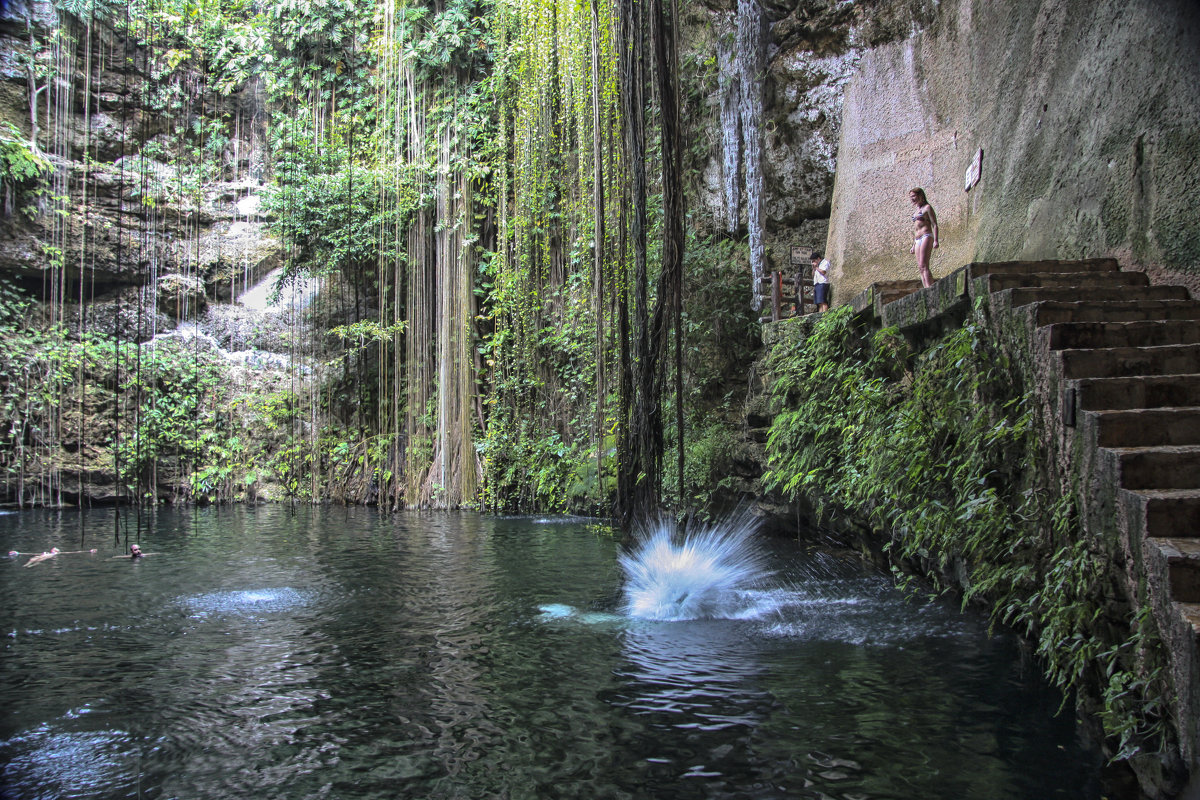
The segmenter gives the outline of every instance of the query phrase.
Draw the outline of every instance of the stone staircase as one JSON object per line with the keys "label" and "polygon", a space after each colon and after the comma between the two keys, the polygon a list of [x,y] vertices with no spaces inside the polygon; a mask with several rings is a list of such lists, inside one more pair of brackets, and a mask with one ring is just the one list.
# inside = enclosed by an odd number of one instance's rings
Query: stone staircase
{"label": "stone staircase", "polygon": [[1129,539],[1143,542],[1144,565],[1151,579],[1170,592],[1170,608],[1186,622],[1194,642],[1200,642],[1200,304],[1181,286],[1151,286],[1144,272],[1122,272],[1114,258],[1073,261],[1012,262],[969,265],[923,291],[914,280],[902,297],[895,297],[898,287],[890,283],[880,294],[880,322],[910,329],[944,316],[965,313],[967,303],[985,291],[995,308],[1026,309],[1037,332],[1039,348],[1051,354],[1063,400],[1063,420],[1090,430],[1104,468],[1120,496],[1118,504],[1131,512]]}
{"label": "stone staircase", "polygon": [[1119,535],[1125,549],[1125,571],[1130,587],[1146,586],[1158,624],[1172,655],[1171,671],[1179,705],[1175,712],[1183,728],[1185,760],[1200,763],[1200,515],[1200,305],[1183,286],[1151,286],[1145,273],[1121,271],[1115,259],[1079,260],[970,264],[923,290],[917,281],[877,284],[852,301],[857,311],[882,325],[897,326],[912,340],[928,339],[959,325],[982,295],[992,317],[1024,336],[1032,352],[1030,382],[1037,387],[1053,439],[1047,446],[1056,463],[1086,475],[1081,498],[1088,532]]}
{"label": "stone staircase", "polygon": [[1029,266],[1036,274],[1022,274],[1024,265],[972,265],[986,274],[990,292],[1010,291],[1010,307],[1030,306],[1045,347],[1057,356],[1064,397],[1075,406],[1065,411],[1068,420],[1078,413],[1118,491],[1118,505],[1132,511],[1127,530],[1130,542],[1143,542],[1143,566],[1154,585],[1170,592],[1158,605],[1171,609],[1186,622],[1194,642],[1200,640],[1200,302],[1191,299],[1183,286],[1150,286],[1143,272],[1121,272],[1115,260],[1102,259],[1064,264],[1046,263]]}
{"label": "stone staircase", "polygon": [[[850,301],[863,327],[895,327],[919,347],[962,325],[974,310],[1011,355],[1034,402],[1043,465],[1062,487],[1071,487],[1079,513],[1080,534],[1105,544],[1116,572],[1124,580],[1123,597],[1110,598],[1118,612],[1129,597],[1146,600],[1166,649],[1172,694],[1166,699],[1180,739],[1174,757],[1182,758],[1184,797],[1200,799],[1200,303],[1182,286],[1151,285],[1145,273],[1122,270],[1115,259],[1024,261],[968,264],[924,289],[917,280],[878,282]],[[763,342],[769,347],[798,347],[819,319],[815,314],[763,327]],[[761,426],[769,423],[769,409],[763,409]]]}

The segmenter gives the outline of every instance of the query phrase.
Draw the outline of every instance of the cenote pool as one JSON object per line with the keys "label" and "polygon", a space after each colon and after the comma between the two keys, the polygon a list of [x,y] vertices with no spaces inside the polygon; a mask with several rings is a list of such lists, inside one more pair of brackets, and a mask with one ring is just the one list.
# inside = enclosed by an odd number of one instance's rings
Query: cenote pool
{"label": "cenote pool", "polygon": [[0,551],[85,550],[24,568],[25,556],[0,561],[0,626],[4,634],[0,681],[0,784],[5,798],[796,798],[880,799],[1099,798],[1099,756],[1079,746],[1071,714],[1055,715],[1061,697],[1040,681],[1009,635],[988,636],[986,620],[948,604],[906,600],[884,576],[854,561],[787,542],[770,542],[770,578],[735,619],[652,622],[624,616],[618,544],[585,521],[555,518],[498,518],[466,514],[377,514],[369,510],[261,508],[159,512],[145,520],[139,543],[154,556],[135,562],[110,558],[125,552],[126,541],[114,542],[113,512],[0,514]]}

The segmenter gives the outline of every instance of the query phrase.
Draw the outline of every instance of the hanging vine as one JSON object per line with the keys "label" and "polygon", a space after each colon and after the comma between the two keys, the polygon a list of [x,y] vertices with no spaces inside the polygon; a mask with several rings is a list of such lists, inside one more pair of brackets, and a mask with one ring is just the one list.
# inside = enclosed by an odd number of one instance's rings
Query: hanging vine
{"label": "hanging vine", "polygon": [[[110,452],[119,492],[140,500],[249,497],[255,484],[274,481],[292,499],[446,507],[609,508],[615,494],[627,513],[634,494],[643,513],[656,503],[662,478],[664,392],[675,396],[675,428],[683,430],[682,270],[685,235],[673,9],[560,0],[379,0],[373,3],[227,0],[79,0],[50,38],[31,35],[27,64],[31,117],[29,146],[4,139],[9,204],[27,163],[45,159],[47,329],[100,336],[117,364]],[[283,254],[283,287],[314,281],[318,289],[310,307],[289,306],[282,318],[287,364],[261,388],[218,380],[202,398],[162,391],[182,373],[158,333],[197,314],[188,285],[212,296],[236,294],[258,277],[246,266],[216,275],[205,260],[207,214],[221,201],[211,187],[221,182],[260,195]],[[87,439],[86,385],[100,376],[75,357],[73,387],[47,405],[36,436],[26,436],[12,470],[41,472],[21,490],[32,503],[61,504],[62,409],[73,403],[74,439]],[[142,111],[121,105],[121,154],[103,153],[89,139],[96,105],[70,106],[71,96],[101,97],[97,85],[114,72],[135,76],[125,92]],[[101,234],[115,243],[116,271],[134,288],[116,299],[119,324],[105,334],[87,316],[100,270],[96,258]],[[101,177],[131,187],[119,201],[119,231],[101,232],[87,214]],[[200,371],[222,370],[191,337],[189,356]],[[249,419],[266,428],[261,447],[240,434]],[[66,144],[82,139],[84,170],[67,168],[81,154]],[[618,56],[636,34],[636,64]],[[670,332],[675,331],[675,365],[667,357]]]}

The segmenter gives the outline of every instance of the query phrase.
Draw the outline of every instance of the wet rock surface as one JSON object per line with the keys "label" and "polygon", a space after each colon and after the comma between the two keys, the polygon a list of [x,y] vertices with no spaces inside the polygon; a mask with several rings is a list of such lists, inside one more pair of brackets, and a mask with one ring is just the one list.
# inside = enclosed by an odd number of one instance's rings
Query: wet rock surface
{"label": "wet rock surface", "polygon": [[[157,108],[148,76],[147,53],[98,18],[87,37],[79,36],[74,19],[44,0],[13,0],[0,6],[0,121],[7,123],[52,167],[53,176],[15,192],[12,212],[0,216],[0,273],[32,284],[54,269],[63,269],[63,281],[78,282],[76,265],[86,272],[89,293],[104,302],[104,295],[125,286],[141,286],[174,272],[196,277],[205,283],[204,297],[227,301],[281,263],[281,247],[268,235],[257,197],[263,186],[261,140],[247,123],[217,154],[201,150],[199,158],[176,152],[183,146],[195,146],[171,110]],[[76,69],[67,77],[48,86],[27,70],[28,63],[41,63],[54,54],[45,47],[31,49],[31,36],[49,42],[57,30],[69,44],[60,57]],[[179,88],[190,102],[205,103],[209,114],[235,116],[245,113],[240,98],[220,98],[201,93],[202,81],[184,78]],[[203,309],[202,293],[189,291],[190,299],[168,300],[167,314],[178,315],[182,303],[191,317]],[[47,119],[44,108],[36,119],[30,114],[30,94],[67,112],[64,118]],[[89,41],[92,49],[122,53],[123,58],[99,58],[84,90]]]}

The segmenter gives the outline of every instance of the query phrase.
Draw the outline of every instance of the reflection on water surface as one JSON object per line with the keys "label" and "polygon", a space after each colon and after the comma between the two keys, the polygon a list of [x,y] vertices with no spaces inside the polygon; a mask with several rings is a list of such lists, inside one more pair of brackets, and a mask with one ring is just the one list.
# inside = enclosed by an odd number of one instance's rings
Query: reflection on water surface
{"label": "reflection on water surface", "polygon": [[128,544],[114,541],[111,513],[5,515],[0,521],[0,552],[99,549],[98,554],[63,555],[29,569],[1,559],[0,759],[5,798],[318,798],[620,798],[1098,798],[1097,758],[1075,745],[1072,721],[1053,714],[1060,700],[1023,667],[1010,638],[986,636],[986,621],[943,606],[907,602],[881,576],[850,562],[776,542],[768,564],[772,576],[740,597],[738,618],[656,622],[624,617],[616,543],[594,532],[588,520],[407,514],[384,517],[366,510],[272,508],[159,512],[141,537],[160,556],[142,561],[113,560]]}

